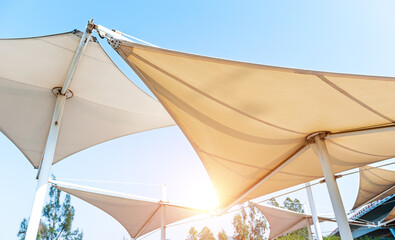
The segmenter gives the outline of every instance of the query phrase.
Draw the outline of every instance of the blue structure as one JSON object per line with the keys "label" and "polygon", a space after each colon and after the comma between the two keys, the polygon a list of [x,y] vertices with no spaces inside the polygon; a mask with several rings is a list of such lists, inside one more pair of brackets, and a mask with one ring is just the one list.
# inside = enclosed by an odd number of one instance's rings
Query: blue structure
{"label": "blue structure", "polygon": [[[395,221],[390,223],[387,225],[381,225],[380,221],[381,221],[394,209],[395,205],[395,195],[390,196],[371,203],[352,215],[349,219],[361,222],[366,222],[367,226],[354,225],[350,225],[352,233],[354,239],[367,236],[383,239],[395,239]],[[336,229],[332,235],[339,235],[338,230]]]}

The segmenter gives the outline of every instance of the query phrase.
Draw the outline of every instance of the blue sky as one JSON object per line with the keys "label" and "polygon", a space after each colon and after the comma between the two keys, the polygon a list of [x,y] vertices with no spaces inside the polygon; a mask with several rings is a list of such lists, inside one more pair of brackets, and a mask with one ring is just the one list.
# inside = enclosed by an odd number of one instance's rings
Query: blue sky
{"label": "blue sky", "polygon": [[[150,42],[161,47],[203,55],[277,66],[337,72],[389,76],[395,76],[395,40],[394,15],[395,3],[391,1],[203,1],[25,1],[0,1],[0,38],[27,37],[84,29],[88,20],[94,19],[95,23],[118,30]],[[189,201],[197,195],[214,194],[207,173],[188,142],[176,126],[163,129],[137,134],[108,142],[71,156],[53,167],[53,173],[59,178],[88,179],[101,179],[108,180],[169,185],[169,200]],[[0,226],[8,226],[0,232],[0,239],[15,239],[21,220],[30,214],[34,190],[36,171],[10,141],[0,134],[0,185],[3,194],[0,200]],[[76,208],[75,226],[84,229],[85,239],[121,239],[128,234],[115,220],[93,207],[73,197],[72,202]],[[158,198],[160,197],[160,186],[100,184],[76,182],[82,184]],[[355,175],[339,179],[339,183],[346,208],[350,209],[356,196],[358,179]],[[149,91],[105,41],[100,42],[117,64],[131,79],[143,89]],[[313,187],[319,213],[330,213],[331,209],[325,186]],[[216,232],[223,226],[232,235],[230,225],[231,215],[193,224],[199,228],[206,224]],[[183,239],[191,225],[168,228],[168,239]],[[306,202],[306,194],[302,191],[292,195]],[[145,239],[157,239],[159,235],[155,234]],[[329,225],[325,230],[331,230]],[[183,172],[191,173],[186,176]]]}

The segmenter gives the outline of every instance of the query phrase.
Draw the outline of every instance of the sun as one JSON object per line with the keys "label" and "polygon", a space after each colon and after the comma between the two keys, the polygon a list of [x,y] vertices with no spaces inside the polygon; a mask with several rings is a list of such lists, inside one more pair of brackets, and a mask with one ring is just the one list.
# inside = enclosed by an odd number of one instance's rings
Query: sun
{"label": "sun", "polygon": [[205,210],[212,211],[216,210],[219,206],[219,202],[215,192],[212,186],[208,185],[200,184],[196,184],[192,186],[191,185],[191,190],[189,191],[188,202],[190,206],[199,209]]}

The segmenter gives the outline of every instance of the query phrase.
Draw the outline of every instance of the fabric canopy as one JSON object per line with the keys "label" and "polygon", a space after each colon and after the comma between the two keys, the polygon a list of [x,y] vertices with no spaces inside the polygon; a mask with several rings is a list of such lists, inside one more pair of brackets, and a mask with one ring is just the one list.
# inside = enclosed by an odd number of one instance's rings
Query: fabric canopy
{"label": "fabric canopy", "polygon": [[391,212],[380,222],[385,223],[393,222],[395,219],[395,208],[393,208]]}
{"label": "fabric canopy", "polygon": [[[148,95],[131,82],[116,66],[102,48],[98,42],[92,40],[88,45],[77,68],[69,89],[74,95],[66,101],[57,147],[54,159],[54,163],[74,153],[96,144],[122,136],[151,129],[173,125],[174,122],[158,101]],[[66,76],[76,50],[81,38],[81,32],[76,31],[62,34],[22,39],[0,39],[0,131],[6,135],[22,152],[35,167],[39,166],[47,137],[56,99],[52,91],[55,87],[61,87]]]}
{"label": "fabric canopy", "polygon": [[[285,167],[257,187],[252,188],[296,152],[308,144],[306,138],[309,134],[320,131],[337,132],[374,126],[392,125],[395,118],[395,78],[351,75],[309,71],[252,64],[205,57],[168,50],[122,41],[120,46],[113,46],[116,50],[134,70],[163,104],[187,137],[205,166],[217,192],[222,207],[231,205],[240,198],[244,201],[315,179],[323,177],[320,161],[311,148],[304,152]],[[381,132],[367,135],[359,135],[327,139],[327,144],[335,173],[362,166],[395,156],[394,140],[395,132]]]}
{"label": "fabric canopy", "polygon": [[[269,239],[274,239],[280,236],[288,234],[298,230],[305,227],[311,226],[313,223],[312,216],[308,214],[300,213],[280,208],[272,206],[262,205],[255,205],[262,213],[270,224],[270,232]],[[319,221],[330,221],[335,222],[332,219],[323,217],[318,217]]]}
{"label": "fabric canopy", "polygon": [[360,171],[360,185],[358,194],[353,209],[357,208],[372,201],[389,196],[395,193],[395,172],[390,170],[381,169],[373,167],[366,166],[360,168],[359,173]]}
{"label": "fabric canopy", "polygon": [[204,211],[187,207],[162,202],[158,200],[109,191],[72,184],[61,183],[56,181],[52,181],[55,187],[63,191],[81,199],[97,207],[110,215],[125,227],[132,238],[137,238],[154,230],[161,226],[161,206],[164,205],[166,209],[165,223],[168,225],[177,221],[199,214],[204,213]]}

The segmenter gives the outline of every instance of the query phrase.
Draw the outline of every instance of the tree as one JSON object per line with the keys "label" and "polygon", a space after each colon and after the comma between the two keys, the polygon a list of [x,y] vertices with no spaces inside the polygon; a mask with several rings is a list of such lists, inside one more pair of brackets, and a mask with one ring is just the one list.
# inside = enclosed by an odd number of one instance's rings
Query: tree
{"label": "tree", "polygon": [[[295,198],[293,201],[291,198],[287,197],[284,201],[282,209],[283,208],[297,212],[304,213],[304,209],[303,206],[298,199]],[[284,236],[277,238],[280,240],[296,240],[301,239],[299,240],[305,239],[309,239],[309,236],[307,228],[304,228],[288,234]]]}
{"label": "tree", "polygon": [[238,240],[248,240],[252,239],[257,240],[264,240],[265,232],[268,230],[267,226],[267,222],[263,215],[256,207],[254,203],[248,202],[247,210],[244,208],[237,214],[234,217],[232,223],[235,231],[233,239]]}
{"label": "tree", "polygon": [[[62,204],[61,201],[61,191],[53,186],[51,186],[49,192],[50,201],[44,206],[43,212],[43,216],[40,222],[40,229],[38,233],[37,239],[48,240],[55,240],[59,239],[66,240],[82,240],[84,234],[77,229],[72,232],[72,223],[75,214],[75,210],[71,203],[70,195],[67,193]],[[18,236],[20,240],[24,240],[25,238],[27,227],[27,219],[24,219],[21,224],[21,226],[17,236]]]}
{"label": "tree", "polygon": [[229,240],[229,238],[223,228],[218,234],[218,240]]}
{"label": "tree", "polygon": [[198,233],[194,227],[191,227],[189,231],[189,234],[186,240],[198,240]]}
{"label": "tree", "polygon": [[240,212],[234,216],[232,223],[234,228],[234,234],[233,239],[236,240],[249,240],[249,227],[247,223],[247,214],[245,209],[243,207]]}
{"label": "tree", "polygon": [[249,216],[249,221],[248,221],[250,229],[250,233],[249,235],[250,239],[259,240],[263,240],[264,238],[265,231],[267,230],[267,220],[264,218],[262,213],[256,208],[255,203],[251,202],[248,202]]}
{"label": "tree", "polygon": [[[26,233],[28,225],[28,221],[25,217],[21,223],[20,226],[20,230],[18,232],[17,237],[22,240],[26,239],[25,238]],[[41,221],[39,225],[39,230],[37,234],[36,240],[40,240],[42,235],[43,227],[41,223]]]}
{"label": "tree", "polygon": [[304,213],[304,209],[303,206],[298,199],[294,198],[296,199],[293,200],[288,197],[284,200],[284,204],[283,208],[293,211],[297,212]]}
{"label": "tree", "polygon": [[323,237],[324,240],[340,240],[342,239],[338,236],[330,236],[326,237]]}
{"label": "tree", "polygon": [[273,198],[270,198],[267,202],[268,204],[276,207],[280,207],[279,203]]}
{"label": "tree", "polygon": [[199,240],[215,240],[214,234],[213,234],[209,228],[205,226],[199,233],[198,236],[199,236]]}

